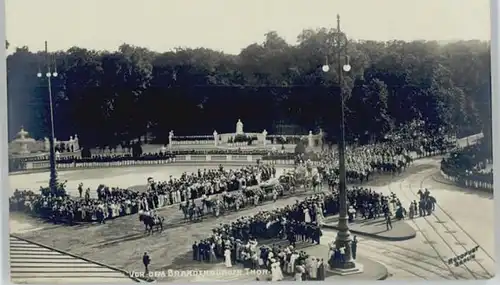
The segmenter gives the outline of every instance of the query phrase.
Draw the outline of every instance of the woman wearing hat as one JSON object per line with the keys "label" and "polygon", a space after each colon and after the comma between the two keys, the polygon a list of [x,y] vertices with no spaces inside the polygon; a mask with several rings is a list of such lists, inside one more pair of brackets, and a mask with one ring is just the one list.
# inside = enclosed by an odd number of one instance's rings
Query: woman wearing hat
{"label": "woman wearing hat", "polygon": [[271,274],[272,276],[271,281],[280,281],[284,278],[281,270],[279,261],[273,258],[270,260],[271,264]]}

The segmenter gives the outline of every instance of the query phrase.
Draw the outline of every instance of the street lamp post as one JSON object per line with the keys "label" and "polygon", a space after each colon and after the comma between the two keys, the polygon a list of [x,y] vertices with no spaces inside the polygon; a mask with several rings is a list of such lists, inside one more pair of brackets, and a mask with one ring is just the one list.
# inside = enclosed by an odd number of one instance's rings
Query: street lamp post
{"label": "street lamp post", "polygon": [[[338,232],[335,242],[336,249],[345,248],[344,263],[336,262],[329,268],[343,275],[348,274],[362,273],[362,265],[355,262],[352,256],[352,252],[351,243],[352,241],[348,225],[346,178],[345,151],[346,153],[345,134],[345,99],[343,87],[343,72],[348,72],[352,69],[349,63],[349,58],[345,55],[345,62],[342,62],[342,53],[345,49],[347,45],[347,36],[340,31],[340,16],[337,14],[337,29],[335,35],[335,44],[337,61],[338,83],[340,90],[340,97],[341,101],[340,112],[340,139],[338,143],[339,161],[339,209]],[[329,72],[330,68],[327,62],[322,68],[323,73]]]}
{"label": "street lamp post", "polygon": [[55,142],[54,144],[55,137],[54,118],[53,105],[52,86],[51,77],[58,77],[57,68],[54,64],[54,71],[51,70],[52,63],[48,51],[47,41],[45,41],[45,45],[46,67],[47,69],[44,75],[40,70],[37,74],[38,78],[46,77],[47,81],[49,101],[50,113],[50,125],[49,148],[50,175],[49,186],[52,194],[57,193],[58,182],[57,181],[57,169],[55,150]]}

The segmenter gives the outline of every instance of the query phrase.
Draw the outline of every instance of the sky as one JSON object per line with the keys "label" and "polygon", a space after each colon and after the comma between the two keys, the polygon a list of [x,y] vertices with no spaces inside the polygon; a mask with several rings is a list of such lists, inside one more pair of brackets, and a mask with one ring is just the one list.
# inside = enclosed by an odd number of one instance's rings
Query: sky
{"label": "sky", "polygon": [[12,47],[28,46],[30,50],[42,50],[46,39],[49,44],[49,50],[65,50],[73,46],[103,50],[115,50],[123,43],[146,47],[154,51],[165,52],[177,47],[204,47],[235,54],[250,44],[263,42],[265,32],[276,31],[290,44],[296,43],[297,35],[305,28],[336,27],[336,14],[340,14],[342,30],[351,38],[369,40],[433,40],[444,41],[476,39],[490,40],[490,0],[29,0],[6,0],[6,36]]}

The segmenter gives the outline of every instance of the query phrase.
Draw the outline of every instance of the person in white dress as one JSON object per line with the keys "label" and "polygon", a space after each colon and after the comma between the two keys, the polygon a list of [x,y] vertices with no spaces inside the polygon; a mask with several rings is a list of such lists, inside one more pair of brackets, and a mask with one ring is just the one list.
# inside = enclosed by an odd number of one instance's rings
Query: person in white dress
{"label": "person in white dress", "polygon": [[281,280],[279,278],[278,270],[279,266],[277,264],[275,259],[272,259],[270,260],[271,264],[271,281],[277,281]]}
{"label": "person in white dress", "polygon": [[306,224],[311,223],[311,219],[310,215],[309,210],[308,208],[304,208],[303,210],[304,214],[304,220]]}
{"label": "person in white dress", "polygon": [[317,224],[318,226],[322,226],[324,224],[324,220],[325,218],[323,214],[323,211],[320,205],[318,204],[317,203],[315,208],[316,210],[316,218]]}
{"label": "person in white dress", "polygon": [[313,280],[317,279],[317,277],[318,263],[315,257],[312,257],[311,260],[310,270],[309,275]]}
{"label": "person in white dress", "polygon": [[392,203],[388,203],[388,206],[389,214],[392,216],[394,212],[394,204]]}
{"label": "person in white dress", "polygon": [[298,257],[299,257],[298,253],[294,251],[290,257],[290,261],[288,265],[288,273],[293,274],[295,270],[295,262]]}
{"label": "person in white dress", "polygon": [[273,264],[272,262],[271,268],[273,269],[272,272],[272,281],[280,281],[284,279],[284,277],[283,273],[281,269],[280,262],[279,260],[272,259]]}
{"label": "person in white dress", "polygon": [[231,250],[230,252],[229,248],[226,248],[224,252],[225,260],[225,266],[228,268],[232,267],[231,254]]}

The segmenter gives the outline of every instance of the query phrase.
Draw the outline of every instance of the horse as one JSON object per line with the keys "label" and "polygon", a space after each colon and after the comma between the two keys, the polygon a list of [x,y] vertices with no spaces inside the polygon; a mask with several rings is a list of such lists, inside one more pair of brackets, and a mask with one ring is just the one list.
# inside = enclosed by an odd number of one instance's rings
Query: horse
{"label": "horse", "polygon": [[194,204],[193,204],[188,208],[189,221],[193,221],[193,217],[194,219],[195,220],[202,220],[204,215],[203,208]]}
{"label": "horse", "polygon": [[154,232],[155,228],[159,230],[161,233],[163,230],[163,224],[165,220],[165,218],[160,216],[155,216],[155,217],[145,214],[140,214],[139,217],[139,221],[143,222],[145,226],[145,231],[149,233],[150,234]]}
{"label": "horse", "polygon": [[212,213],[214,212],[213,208],[215,204],[215,200],[214,200],[211,198],[206,198],[208,199],[203,199],[202,202],[202,206],[204,206],[207,210],[207,212],[212,212]]}
{"label": "horse", "polygon": [[223,197],[223,201],[227,206],[227,208],[231,208],[235,203],[237,199],[238,198],[232,195],[228,194],[229,195],[224,195]]}
{"label": "horse", "polygon": [[407,168],[410,164],[414,163],[412,162],[414,161],[412,156],[408,155],[404,155],[405,163],[405,168]]}
{"label": "horse", "polygon": [[434,196],[429,195],[428,198],[428,202],[430,205],[431,210],[434,211],[435,209],[435,205],[437,202],[437,201]]}

